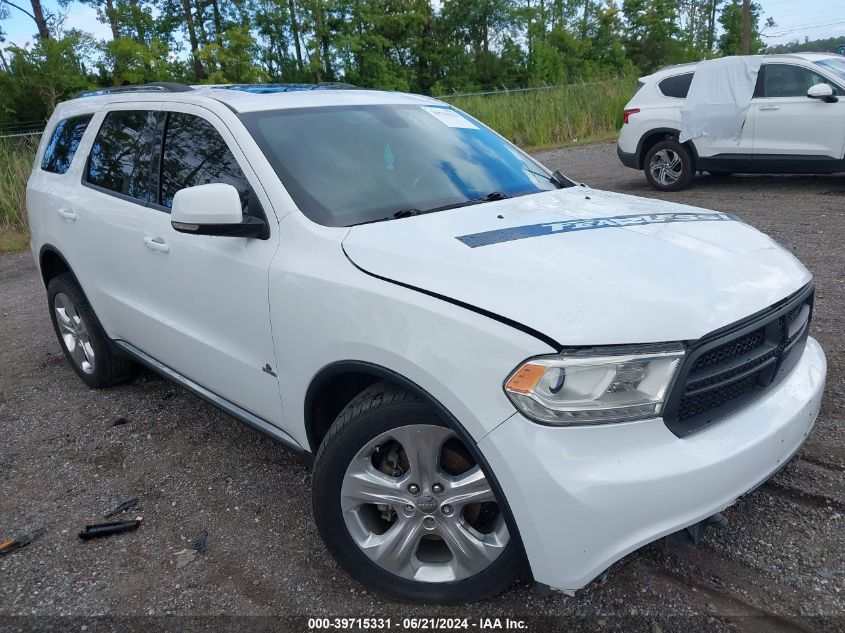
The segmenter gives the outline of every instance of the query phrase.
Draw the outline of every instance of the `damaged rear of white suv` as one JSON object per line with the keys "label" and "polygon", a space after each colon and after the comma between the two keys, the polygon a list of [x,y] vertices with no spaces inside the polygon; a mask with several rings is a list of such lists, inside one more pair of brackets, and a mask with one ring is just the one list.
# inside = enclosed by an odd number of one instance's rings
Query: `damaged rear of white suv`
{"label": "damaged rear of white suv", "polygon": [[471,117],[432,99],[395,93],[240,86],[192,89],[167,87],[77,99],[57,109],[46,134],[27,190],[33,253],[43,275],[56,332],[74,371],[93,388],[130,377],[130,361],[142,362],[314,460],[313,509],[321,536],[344,569],[366,585],[404,600],[463,601],[495,595],[527,571],[542,585],[578,590],[623,555],[658,538],[705,520],[766,480],[801,448],[819,412],[826,372],[824,353],[809,333],[813,304],[812,276],[789,252],[733,215],[593,190],[551,172]]}

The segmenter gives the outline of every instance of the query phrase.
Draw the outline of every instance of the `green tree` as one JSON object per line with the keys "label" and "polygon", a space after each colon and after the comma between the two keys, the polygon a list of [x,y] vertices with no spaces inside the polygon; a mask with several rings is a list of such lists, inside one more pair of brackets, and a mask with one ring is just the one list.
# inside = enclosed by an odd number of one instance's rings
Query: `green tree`
{"label": "green tree", "polygon": [[232,26],[215,37],[215,42],[209,44],[199,51],[198,55],[204,67],[208,73],[206,80],[210,83],[257,83],[266,79],[266,75],[253,61],[259,52],[254,39],[247,28]]}
{"label": "green tree", "polygon": [[95,43],[90,36],[79,31],[70,31],[59,39],[40,39],[28,47],[10,47],[11,58],[8,62],[8,71],[2,74],[5,84],[0,92],[0,110],[17,113],[29,120],[47,119],[60,101],[74,97],[80,91],[93,85],[95,79],[87,71],[83,60],[94,51]]}
{"label": "green tree", "polygon": [[[732,0],[724,6],[719,17],[719,22],[723,31],[718,40],[718,50],[723,55],[741,55],[742,19],[742,3],[738,0]],[[751,12],[751,27],[750,54],[756,54],[762,51],[764,47],[760,34],[760,21],[762,14],[762,8],[760,4],[752,2],[750,6]],[[774,22],[770,18],[767,22],[767,26],[774,26]]]}
{"label": "green tree", "polygon": [[691,56],[687,43],[683,41],[683,34],[679,25],[678,4],[677,0],[623,0],[622,9],[626,19],[625,43],[631,62],[642,71],[649,72],[667,64],[687,61]]}

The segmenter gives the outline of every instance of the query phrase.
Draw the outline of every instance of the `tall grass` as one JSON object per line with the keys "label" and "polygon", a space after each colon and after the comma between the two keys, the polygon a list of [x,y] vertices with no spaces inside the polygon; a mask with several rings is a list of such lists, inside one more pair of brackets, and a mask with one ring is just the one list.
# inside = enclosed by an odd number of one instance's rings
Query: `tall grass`
{"label": "tall grass", "polygon": [[28,135],[26,136],[0,138],[0,233],[8,234],[25,232],[27,228],[25,205],[25,188],[33,163],[39,140],[39,135]]}
{"label": "tall grass", "polygon": [[536,149],[607,137],[616,133],[621,126],[624,105],[628,102],[636,87],[635,79],[615,79],[601,82],[537,89],[526,91],[504,91],[481,95],[445,96],[441,99],[465,111],[486,124],[519,146],[530,149]]}

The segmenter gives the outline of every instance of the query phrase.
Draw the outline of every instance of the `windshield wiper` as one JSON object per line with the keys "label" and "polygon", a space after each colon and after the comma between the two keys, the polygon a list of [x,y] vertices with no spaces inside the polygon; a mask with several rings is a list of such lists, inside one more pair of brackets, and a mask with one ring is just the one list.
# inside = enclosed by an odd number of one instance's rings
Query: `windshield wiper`
{"label": "windshield wiper", "polygon": [[559,188],[567,188],[577,186],[578,184],[558,170],[554,171],[550,177],[548,174],[538,172],[538,171],[530,169],[527,164],[523,162],[524,167],[526,171],[543,179],[547,179]]}
{"label": "windshield wiper", "polygon": [[418,215],[425,214],[489,202],[507,199],[513,196],[500,191],[493,191],[480,198],[444,205],[426,209],[410,208],[404,208],[394,212],[391,216],[378,218],[353,224],[348,226],[356,226],[366,224],[377,223],[396,219],[400,219]]}
{"label": "windshield wiper", "polygon": [[565,188],[574,187],[579,184],[566,176],[558,170],[555,170],[551,176],[550,180],[560,188]]}

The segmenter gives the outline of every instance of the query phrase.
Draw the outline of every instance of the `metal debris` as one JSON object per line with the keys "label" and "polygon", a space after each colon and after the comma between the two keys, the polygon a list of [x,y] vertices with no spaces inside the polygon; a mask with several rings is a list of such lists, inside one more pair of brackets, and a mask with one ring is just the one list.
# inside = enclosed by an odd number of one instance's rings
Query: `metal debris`
{"label": "metal debris", "polygon": [[79,537],[85,540],[121,533],[132,531],[138,528],[144,518],[139,516],[132,520],[105,523],[86,525],[83,531],[79,532]]}

